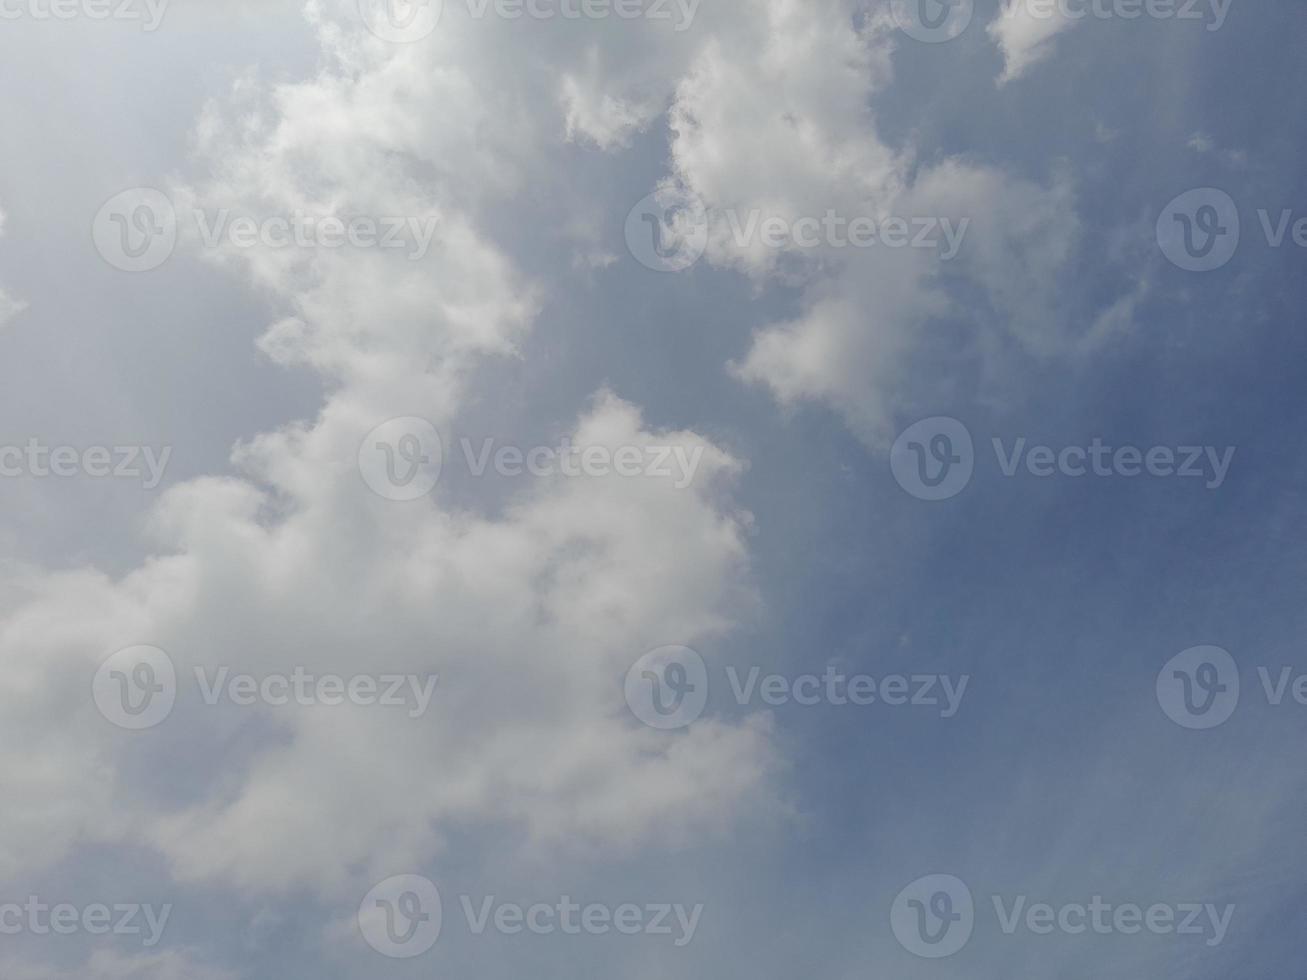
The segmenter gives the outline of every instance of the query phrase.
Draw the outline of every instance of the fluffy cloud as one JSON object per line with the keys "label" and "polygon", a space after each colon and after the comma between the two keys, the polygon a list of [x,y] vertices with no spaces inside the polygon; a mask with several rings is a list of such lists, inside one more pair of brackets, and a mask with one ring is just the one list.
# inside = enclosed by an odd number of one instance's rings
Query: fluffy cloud
{"label": "fluffy cloud", "polygon": [[[747,542],[750,518],[733,503],[732,482],[743,463],[693,431],[664,431],[606,390],[582,410],[570,435],[576,445],[678,447],[705,455],[699,479],[687,489],[655,477],[535,480],[495,517],[460,509],[445,495],[400,506],[370,494],[354,463],[364,436],[386,418],[423,416],[448,436],[480,362],[517,354],[546,293],[511,254],[520,226],[503,221],[523,200],[543,198],[539,163],[569,149],[619,152],[671,108],[671,189],[713,209],[784,217],[928,215],[972,222],[955,265],[921,249],[776,249],[735,242],[718,216],[707,251],[715,266],[800,288],[800,314],[761,327],[736,370],[786,402],[816,399],[837,409],[870,445],[883,444],[895,415],[924,394],[912,367],[934,321],[968,311],[974,350],[986,356],[1008,344],[1042,356],[1073,348],[1081,338],[1049,331],[1059,278],[1075,250],[1078,230],[1071,182],[1018,180],[974,160],[916,161],[912,148],[880,140],[870,105],[891,79],[892,40],[885,22],[842,0],[749,0],[700,10],[694,31],[635,21],[572,26],[471,23],[452,3],[430,43],[392,46],[362,31],[354,3],[305,5],[322,47],[322,66],[307,80],[270,84],[251,74],[203,113],[194,137],[195,175],[170,187],[180,210],[209,216],[405,216],[436,227],[431,249],[418,258],[373,251],[219,247],[204,250],[277,308],[259,347],[279,364],[313,369],[327,393],[316,418],[252,437],[234,452],[235,476],[192,481],[169,492],[151,519],[158,556],[123,576],[3,567],[0,735],[27,750],[0,759],[0,782],[13,791],[0,815],[0,873],[12,876],[61,859],[88,842],[125,841],[162,855],[178,880],[263,894],[306,888],[344,906],[364,882],[437,859],[450,835],[476,829],[537,853],[618,852],[729,831],[745,811],[775,807],[778,753],[765,715],[729,722],[709,716],[674,737],[641,728],[624,707],[620,679],[640,654],[667,643],[712,644],[752,611]],[[361,708],[207,709],[188,684],[195,668],[256,673],[438,673],[436,701],[422,718]],[[86,695],[90,677],[106,654],[142,642],[168,650],[190,692],[160,730],[135,736],[109,728]],[[89,976],[170,980],[177,961],[98,959]]]}
{"label": "fluffy cloud", "polygon": [[1004,69],[997,83],[1001,85],[1019,78],[1052,54],[1056,37],[1077,25],[1079,20],[1067,16],[1065,11],[1046,6],[1037,9],[1027,0],[1006,0],[1005,6],[986,30],[999,46],[1004,56]]}
{"label": "fluffy cloud", "polygon": [[[838,410],[869,446],[884,446],[898,414],[941,394],[940,385],[912,371],[914,358],[937,342],[934,324],[946,317],[966,320],[965,346],[952,367],[979,360],[988,373],[999,374],[1011,350],[1044,357],[1076,350],[1093,331],[1056,327],[1060,288],[1079,239],[1074,187],[1059,175],[1046,184],[1012,177],[976,161],[956,159],[919,163],[911,145],[892,147],[878,137],[871,104],[892,79],[891,62],[896,36],[888,17],[869,17],[860,29],[843,4],[828,0],[819,5],[775,0],[755,5],[740,31],[707,45],[679,86],[671,115],[674,171],[666,191],[671,198],[700,202],[709,216],[708,258],[719,266],[736,268],[760,282],[777,279],[801,287],[803,311],[796,319],[764,326],[735,371],[745,380],[766,385],[783,403],[818,400]],[[949,223],[961,245],[951,257],[940,248],[849,247],[847,241],[826,240],[813,247],[768,245],[760,235],[742,238],[738,231],[749,215],[781,218],[788,225],[829,215]]]}
{"label": "fluffy cloud", "polygon": [[[626,849],[727,830],[746,803],[767,808],[775,756],[766,719],[702,720],[677,737],[642,728],[625,709],[621,678],[646,650],[670,643],[710,643],[751,609],[746,538],[749,519],[729,499],[739,461],[694,433],[657,431],[615,395],[602,391],[569,434],[576,445],[677,447],[704,455],[696,482],[686,489],[663,477],[536,480],[496,519],[456,509],[442,497],[400,506],[369,493],[353,462],[366,433],[390,417],[423,416],[448,434],[474,367],[484,357],[512,355],[539,307],[538,290],[481,228],[484,209],[522,187],[532,155],[580,133],[609,146],[654,109],[581,111],[606,86],[623,105],[647,105],[636,93],[659,59],[649,51],[620,68],[625,85],[591,62],[592,78],[542,95],[538,58],[506,71],[517,51],[484,62],[457,41],[475,32],[452,16],[431,46],[388,46],[358,29],[356,11],[308,5],[324,48],[324,69],[309,81],[266,86],[252,75],[204,113],[194,139],[200,176],[171,188],[180,211],[217,219],[291,214],[405,216],[435,223],[434,245],[424,256],[221,244],[204,252],[258,289],[280,312],[259,344],[276,362],[315,369],[329,392],[317,418],[252,438],[232,458],[240,476],[192,481],[169,492],[152,517],[159,557],[117,580],[89,570],[59,575],[9,569],[0,703],[8,734],[49,732],[0,766],[16,796],[0,818],[0,864],[9,874],[53,861],[89,840],[126,840],[166,855],[177,878],[275,892],[300,886],[347,898],[369,877],[433,859],[449,831],[491,827],[525,847]],[[163,729],[137,736],[108,729],[86,696],[90,676],[106,654],[142,642],[169,651],[185,690],[196,667],[238,671],[439,674],[437,701],[423,718],[359,708],[265,710],[257,722],[272,737],[254,746],[237,738],[243,718],[182,698]],[[131,773],[176,771],[178,743],[226,774],[218,783],[180,781],[166,797]]]}

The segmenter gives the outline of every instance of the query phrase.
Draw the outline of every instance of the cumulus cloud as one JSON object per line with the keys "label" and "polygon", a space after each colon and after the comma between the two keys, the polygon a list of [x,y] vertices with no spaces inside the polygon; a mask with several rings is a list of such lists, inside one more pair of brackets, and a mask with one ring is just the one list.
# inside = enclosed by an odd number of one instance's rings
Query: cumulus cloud
{"label": "cumulus cloud", "polygon": [[1078,25],[1080,21],[1067,15],[1065,10],[1046,6],[1038,7],[1027,0],[1006,0],[1004,7],[987,28],[988,33],[1000,47],[1004,57],[1004,68],[998,80],[1000,86],[1020,78],[1052,54],[1057,36]]}
{"label": "cumulus cloud", "polygon": [[[670,109],[671,190],[710,207],[709,262],[763,284],[779,280],[799,288],[798,315],[761,326],[735,370],[788,403],[814,399],[835,408],[869,445],[883,445],[896,414],[923,394],[911,367],[934,321],[968,311],[973,357],[1010,345],[1041,357],[1075,348],[1080,337],[1048,329],[1079,233],[1071,181],[1017,179],[975,160],[921,160],[879,138],[870,105],[891,79],[892,38],[844,0],[753,0],[701,9],[693,32],[642,22],[603,23],[586,32],[468,22],[453,3],[429,43],[391,46],[361,30],[354,3],[307,3],[323,64],[307,80],[271,83],[251,73],[205,110],[194,131],[194,170],[169,188],[183,214],[412,217],[437,229],[420,258],[370,251],[218,246],[203,251],[277,309],[258,345],[277,364],[313,369],[327,392],[315,418],[251,436],[234,451],[232,475],[190,481],[169,491],[151,517],[157,556],[124,575],[3,567],[0,643],[0,735],[30,749],[0,758],[0,782],[13,791],[0,814],[0,872],[13,875],[60,860],[89,842],[126,841],[162,856],[176,879],[259,894],[305,889],[342,905],[373,878],[438,860],[451,835],[477,829],[539,854],[620,853],[729,831],[748,811],[776,809],[779,754],[767,717],[705,718],[674,737],[640,727],[623,705],[621,677],[643,652],[670,642],[709,647],[751,613],[747,515],[734,501],[733,482],[744,462],[695,431],[668,431],[608,390],[575,411],[574,445],[675,447],[704,457],[697,481],[680,489],[666,478],[536,479],[495,517],[455,506],[444,493],[402,507],[369,493],[354,464],[363,437],[385,419],[420,415],[449,435],[481,362],[518,355],[546,293],[521,267],[492,215],[540,192],[537,161],[570,142],[597,152],[619,152]],[[219,710],[201,706],[192,690],[158,731],[137,736],[109,728],[86,693],[104,656],[142,642],[168,650],[184,683],[204,671],[437,674],[433,708],[420,718],[356,707]],[[785,217],[926,215],[971,223],[955,265],[924,249],[776,249],[733,239],[725,211]],[[88,975],[169,980],[177,962],[104,959]],[[189,772],[193,759],[209,760],[218,780]],[[140,773],[168,774],[167,792]]]}
{"label": "cumulus cloud", "polygon": [[[746,537],[750,518],[731,502],[731,484],[742,463],[692,431],[661,431],[614,394],[601,391],[570,432],[574,445],[675,447],[704,458],[688,488],[662,477],[536,480],[496,519],[461,511],[442,496],[402,507],[370,493],[353,463],[366,433],[390,417],[423,416],[447,434],[480,359],[513,355],[539,308],[538,290],[480,226],[481,208],[523,186],[533,149],[583,132],[609,146],[646,112],[580,115],[540,89],[541,66],[528,58],[515,73],[459,48],[456,16],[430,47],[386,45],[358,30],[351,7],[310,5],[326,64],[311,80],[269,85],[250,75],[204,113],[194,137],[198,176],[170,188],[181,212],[220,215],[408,216],[435,222],[434,246],[424,256],[218,244],[204,253],[259,290],[280,312],[259,345],[277,363],[312,367],[329,391],[317,418],[250,438],[232,457],[237,475],[196,480],[171,490],[152,515],[158,557],[117,579],[87,569],[56,576],[33,569],[7,569],[0,718],[15,731],[48,731],[29,753],[0,761],[3,781],[17,793],[0,817],[0,866],[10,873],[55,861],[83,842],[117,839],[156,849],[182,881],[223,882],[260,893],[303,887],[347,897],[368,877],[433,859],[450,831],[491,827],[526,848],[624,850],[725,831],[743,811],[769,808],[776,754],[765,718],[728,722],[707,717],[676,737],[642,728],[625,707],[620,680],[639,655],[665,643],[711,644],[751,609]],[[259,718],[272,737],[254,747],[233,739],[242,719],[184,698],[154,739],[108,729],[87,696],[89,678],[105,655],[134,644],[153,644],[172,655],[184,687],[197,667],[232,671],[439,674],[437,702],[423,718],[359,708],[279,708]],[[167,800],[126,773],[175,767],[168,730],[227,774],[218,784],[179,785]],[[645,105],[607,72],[565,90],[589,106],[595,90],[612,86],[625,105]],[[642,76],[659,59],[647,52],[617,72]],[[525,122],[537,106],[552,106],[546,122]]]}
{"label": "cumulus cloud", "polygon": [[[870,446],[882,448],[892,431],[896,414],[940,394],[939,385],[912,372],[913,358],[933,344],[932,325],[946,316],[966,319],[966,350],[954,367],[979,359],[995,374],[1010,350],[1046,357],[1076,351],[1092,328],[1056,327],[1061,284],[1080,237],[1071,180],[1057,173],[1047,183],[1015,178],[975,160],[917,161],[912,145],[891,146],[878,136],[871,104],[892,81],[893,28],[873,17],[859,28],[842,3],[827,0],[818,5],[772,0],[755,3],[745,25],[728,39],[713,38],[679,84],[671,114],[673,166],[667,194],[702,204],[709,217],[708,258],[719,266],[737,269],[759,282],[777,280],[801,287],[802,311],[797,318],[761,327],[750,351],[733,367],[740,378],[765,385],[786,405],[814,399],[835,408]],[[775,247],[759,235],[740,236],[740,227],[750,214],[783,219],[787,225],[828,215],[906,220],[913,235],[927,222],[936,241],[949,229],[957,248],[849,247],[846,239]]]}

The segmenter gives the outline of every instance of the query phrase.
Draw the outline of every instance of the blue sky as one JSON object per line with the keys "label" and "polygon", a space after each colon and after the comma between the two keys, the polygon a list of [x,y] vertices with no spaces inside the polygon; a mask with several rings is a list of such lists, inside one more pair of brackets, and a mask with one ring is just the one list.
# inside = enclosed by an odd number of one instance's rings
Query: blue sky
{"label": "blue sky", "polygon": [[[0,765],[0,929],[0,974],[28,980],[196,980],[515,975],[937,977],[1016,974],[1291,977],[1302,972],[1288,935],[1303,893],[1297,746],[1307,722],[1292,689],[1304,661],[1300,308],[1302,188],[1303,13],[1291,4],[1233,2],[1223,22],[1093,16],[1038,40],[1019,8],[976,0],[965,32],[941,44],[914,40],[880,0],[704,0],[686,31],[659,20],[476,17],[451,0],[429,35],[398,44],[368,32],[369,0],[198,6],[175,0],[155,32],[127,20],[43,19],[37,5],[1,23],[0,447],[170,447],[164,481],[18,472],[0,477],[0,733],[12,748]],[[224,211],[260,222],[295,212],[436,220],[432,250],[415,261],[383,250],[204,245],[189,216]],[[733,218],[819,218],[826,212],[968,221],[956,260],[918,249],[768,246],[732,238]],[[206,703],[194,675],[440,676],[430,708],[418,717],[373,705]],[[663,935],[476,934],[462,907],[496,902],[704,907],[684,946]],[[967,678],[956,715],[923,705],[738,702],[729,680],[757,675]],[[1005,473],[993,446],[1087,447],[1232,451],[1224,478]],[[699,453],[694,480],[473,472],[462,444],[552,449],[564,440],[605,453]],[[1169,260],[1155,230],[1171,201],[1197,187],[1227,193],[1242,219],[1239,247],[1220,269],[1190,273]],[[1046,903],[1053,917],[1098,896],[1114,907],[1229,910],[1228,928],[1193,935],[1002,928],[1003,910]],[[184,231],[166,263],[130,274],[94,245],[107,200],[139,186],[164,192]],[[674,730],[651,729],[622,686],[650,650],[690,646],[706,663],[707,705]],[[910,425],[944,417],[968,430],[974,474],[949,500],[926,501],[890,462]],[[440,938],[411,959],[388,954],[359,905],[399,875],[429,878],[443,898]],[[157,947],[132,934],[48,936],[3,909],[34,895],[51,904],[173,906]],[[444,466],[429,494],[400,503],[370,442],[386,420],[420,418],[438,432]],[[1219,672],[1228,721],[1200,731],[1157,688],[1180,691],[1171,658],[1208,645],[1228,651],[1238,673]],[[176,667],[175,707],[145,731],[124,730],[106,660],[132,674],[146,645]],[[970,938],[951,955],[912,934],[914,896],[929,928],[937,874],[963,882],[975,906]],[[657,190],[668,237],[697,256],[688,270],[653,272],[623,230],[631,208]],[[1259,214],[1293,213],[1281,247],[1266,242]],[[1289,668],[1279,705],[1264,689]]]}

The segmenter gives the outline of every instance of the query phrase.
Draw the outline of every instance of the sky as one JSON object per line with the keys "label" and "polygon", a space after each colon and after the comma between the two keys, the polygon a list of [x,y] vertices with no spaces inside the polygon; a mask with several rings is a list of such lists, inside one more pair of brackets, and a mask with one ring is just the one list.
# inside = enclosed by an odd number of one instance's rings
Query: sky
{"label": "sky", "polygon": [[1304,10],[1280,0],[264,0],[0,0],[0,740],[0,976],[10,980],[348,980],[461,976],[949,978],[1011,976],[1301,977],[1295,925],[1307,889],[1299,751],[1307,726],[1304,522],[1302,272],[1306,258]]}

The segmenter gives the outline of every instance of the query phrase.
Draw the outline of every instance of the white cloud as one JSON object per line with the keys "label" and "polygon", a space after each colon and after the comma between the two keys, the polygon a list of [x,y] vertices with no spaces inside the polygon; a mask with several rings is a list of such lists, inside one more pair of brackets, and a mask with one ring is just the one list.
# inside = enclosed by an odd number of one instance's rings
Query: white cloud
{"label": "white cloud", "polygon": [[1067,16],[1065,11],[1047,7],[1038,8],[1027,0],[1006,0],[1005,5],[995,20],[989,24],[987,31],[999,46],[1004,56],[1004,69],[998,80],[999,86],[1018,79],[1052,54],[1057,36],[1078,25],[1079,20]]}
{"label": "white cloud", "polygon": [[[706,47],[680,85],[671,114],[675,192],[702,201],[712,216],[708,256],[717,265],[737,268],[761,282],[775,277],[803,287],[802,313],[792,320],[764,326],[736,370],[739,377],[768,386],[784,404],[817,399],[835,408],[870,446],[885,445],[897,413],[940,392],[940,385],[910,371],[914,356],[931,342],[930,323],[946,315],[967,318],[969,350],[959,355],[987,360],[996,374],[1010,346],[1040,357],[1072,351],[1080,340],[1073,331],[1058,327],[1059,284],[1078,241],[1079,227],[1070,180],[1056,176],[1047,186],[1007,176],[991,166],[955,159],[918,166],[911,145],[893,148],[878,137],[870,104],[891,81],[892,28],[873,18],[860,33],[840,2],[758,1],[739,31]],[[929,248],[772,248],[759,236],[741,245],[725,215],[759,214],[793,220],[833,213],[845,217],[948,219],[957,230],[966,223],[961,249],[949,263]],[[953,297],[961,290],[969,296],[966,307]]]}
{"label": "white cloud", "polygon": [[[196,131],[195,156],[209,176],[172,188],[182,213],[411,215],[437,219],[436,243],[421,261],[374,252],[222,247],[205,253],[253,283],[280,311],[260,345],[276,362],[313,367],[330,392],[317,419],[252,438],[233,457],[241,475],[183,483],[161,500],[152,523],[160,557],[116,581],[88,570],[63,575],[11,570],[12,602],[0,640],[0,718],[33,750],[0,761],[0,779],[17,793],[0,815],[0,867],[11,872],[52,862],[87,840],[117,840],[150,845],[167,856],[178,878],[273,892],[303,885],[339,897],[372,875],[432,859],[450,830],[493,827],[525,847],[626,849],[726,831],[742,813],[769,809],[775,753],[765,718],[699,722],[678,737],[643,729],[626,710],[620,680],[639,655],[667,643],[710,644],[750,608],[745,515],[729,499],[740,463],[693,432],[657,432],[633,406],[602,392],[571,434],[577,444],[677,446],[705,452],[698,480],[686,490],[660,478],[538,481],[499,519],[458,511],[435,499],[402,507],[369,494],[353,464],[363,437],[384,419],[419,414],[447,432],[479,359],[513,354],[539,308],[538,292],[480,227],[480,210],[522,187],[538,147],[561,145],[570,127],[611,145],[632,119],[570,116],[539,84],[539,60],[458,46],[475,33],[451,16],[430,46],[388,46],[358,31],[349,4],[338,20],[310,4],[326,54],[325,68],[310,81],[266,87],[253,75],[206,111]],[[436,672],[442,677],[434,708],[420,720],[364,709],[278,709],[263,719],[279,736],[254,749],[231,750],[229,738],[243,720],[183,700],[162,730],[132,737],[109,728],[86,695],[91,674],[109,652],[144,642],[169,651],[185,683],[196,666],[228,665],[257,674],[304,664],[319,672]],[[185,791],[167,804],[126,774],[127,762],[167,772],[170,732],[201,757],[221,760],[222,781]],[[582,103],[603,88],[623,91],[607,71],[575,89]],[[659,64],[647,50],[630,64]]]}

